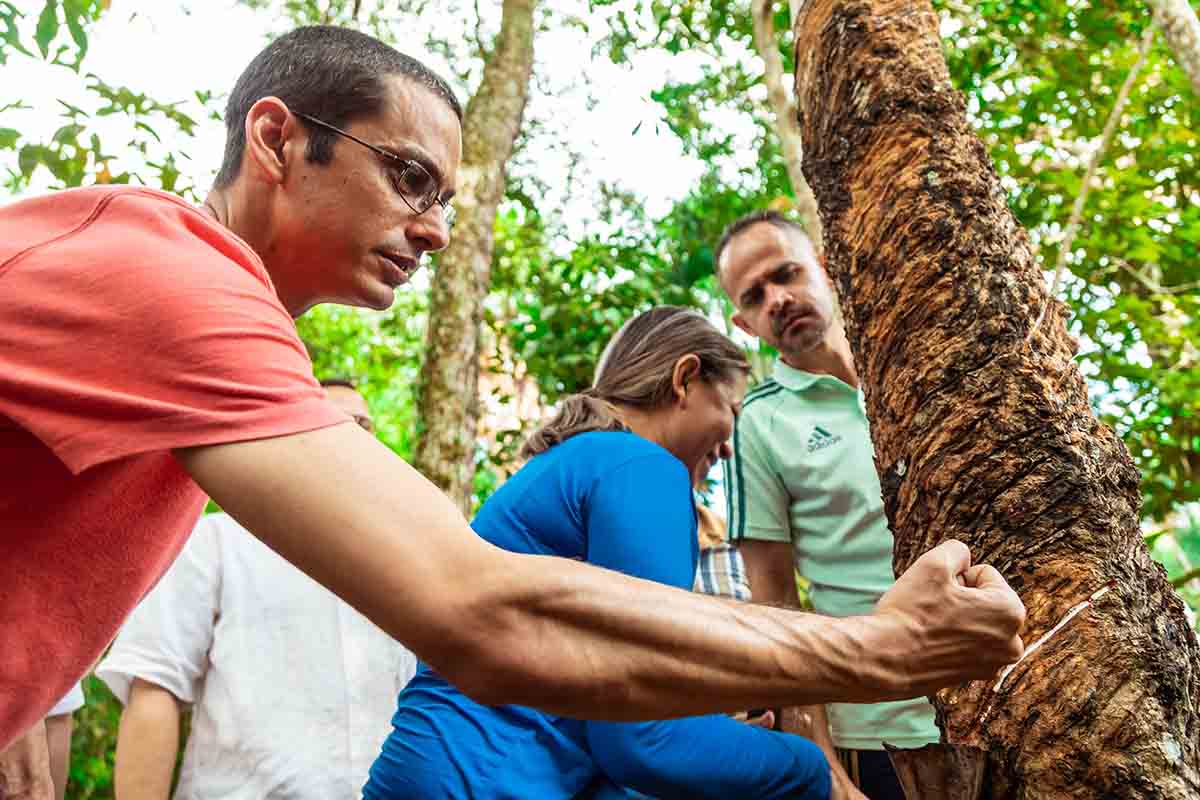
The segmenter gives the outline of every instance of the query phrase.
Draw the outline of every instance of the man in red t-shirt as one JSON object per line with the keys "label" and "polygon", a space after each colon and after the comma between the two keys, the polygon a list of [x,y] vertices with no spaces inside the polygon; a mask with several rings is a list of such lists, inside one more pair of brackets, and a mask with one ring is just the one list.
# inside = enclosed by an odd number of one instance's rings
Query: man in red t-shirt
{"label": "man in red t-shirt", "polygon": [[315,26],[284,35],[255,58],[235,86],[227,108],[228,144],[216,186],[201,210],[148,188],[92,187],[19,202],[0,211],[0,749],[40,718],[94,662],[125,616],[171,563],[201,511],[205,492],[274,550],[342,597],[477,699],[607,719],[648,718],[776,705],[908,697],[990,672],[1020,654],[1021,603],[993,569],[973,566],[961,543],[930,552],[869,617],[832,621],[775,609],[731,605],[559,559],[509,554],[479,540],[446,497],[324,399],[291,320],[322,301],[386,308],[428,252],[444,248],[461,153],[460,107],[448,87],[420,63],[361,33]]}

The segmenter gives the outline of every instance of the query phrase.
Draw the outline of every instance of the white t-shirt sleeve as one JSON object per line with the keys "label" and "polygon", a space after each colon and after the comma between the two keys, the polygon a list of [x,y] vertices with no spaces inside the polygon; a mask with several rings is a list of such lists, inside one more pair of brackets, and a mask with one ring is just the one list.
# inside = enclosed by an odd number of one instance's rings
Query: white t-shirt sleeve
{"label": "white t-shirt sleeve", "polygon": [[85,696],[82,688],[82,684],[76,684],[66,696],[61,700],[45,715],[49,717],[71,714],[85,705]]}
{"label": "white t-shirt sleeve", "polygon": [[396,678],[396,695],[405,688],[415,675],[418,664],[416,656],[404,646],[397,645],[396,649],[397,661],[395,674]]}
{"label": "white t-shirt sleeve", "polygon": [[221,523],[229,519],[221,513],[201,518],[178,558],[156,586],[146,596],[126,621],[107,655],[96,668],[96,674],[123,704],[127,703],[133,678],[138,678],[166,689],[182,702],[192,703],[208,668],[208,657],[219,608],[221,572],[220,555]]}

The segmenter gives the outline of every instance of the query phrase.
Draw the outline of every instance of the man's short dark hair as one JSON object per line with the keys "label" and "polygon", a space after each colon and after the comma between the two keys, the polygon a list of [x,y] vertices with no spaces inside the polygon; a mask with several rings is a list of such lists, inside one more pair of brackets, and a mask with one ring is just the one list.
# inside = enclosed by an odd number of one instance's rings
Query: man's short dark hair
{"label": "man's short dark hair", "polygon": [[720,280],[720,260],[723,253],[732,239],[754,225],[761,223],[770,224],[781,230],[798,234],[811,243],[806,231],[799,223],[776,210],[767,209],[749,213],[737,219],[726,227],[722,233],[714,252],[713,263],[714,272]]}
{"label": "man's short dark hair", "polygon": [[[307,114],[343,129],[350,120],[378,113],[387,94],[382,78],[391,75],[402,75],[445,100],[461,123],[464,113],[449,84],[421,62],[368,35],[354,30],[332,26],[307,26],[292,31],[275,40],[254,58],[239,78],[229,98],[225,114],[227,137],[223,161],[215,182],[217,187],[228,186],[238,175],[245,146],[245,120],[252,105],[263,97],[276,96],[292,111]],[[320,164],[329,163],[336,134],[312,125],[305,158]]]}
{"label": "man's short dark hair", "polygon": [[330,376],[332,377],[323,378],[318,381],[321,386],[325,388],[336,387],[345,387],[357,392],[359,391],[357,384],[352,378],[345,376]]}

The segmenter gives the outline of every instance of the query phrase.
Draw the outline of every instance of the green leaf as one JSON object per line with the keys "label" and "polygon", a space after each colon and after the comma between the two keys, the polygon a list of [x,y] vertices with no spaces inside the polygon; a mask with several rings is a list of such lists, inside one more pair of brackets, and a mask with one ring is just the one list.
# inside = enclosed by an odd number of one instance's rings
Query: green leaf
{"label": "green leaf", "polygon": [[17,8],[6,0],[0,0],[0,45],[0,65],[6,63],[9,48],[26,55],[32,55],[20,40],[20,34],[16,21],[24,15]]}
{"label": "green leaf", "polygon": [[47,0],[38,20],[35,32],[35,40],[44,59],[49,57],[49,46],[57,34],[59,28],[58,9],[58,0]]}
{"label": "green leaf", "polygon": [[22,174],[25,178],[29,178],[38,165],[43,162],[44,154],[47,148],[37,145],[26,145],[18,152],[18,166]]}
{"label": "green leaf", "polygon": [[20,133],[16,129],[8,128],[0,128],[0,149],[13,149],[20,137]]}
{"label": "green leaf", "polygon": [[1132,260],[1153,263],[1157,261],[1160,253],[1159,247],[1152,241],[1146,240],[1138,243],[1128,251],[1128,257]]}
{"label": "green leaf", "polygon": [[59,144],[77,144],[77,140],[79,135],[84,129],[82,125],[76,124],[68,124],[58,129],[52,137],[52,141]]}
{"label": "green leaf", "polygon": [[82,0],[64,0],[65,18],[69,32],[78,49],[74,65],[74,69],[78,70],[80,64],[88,52],[88,37],[83,23],[87,20],[87,13]]}
{"label": "green leaf", "polygon": [[135,122],[135,127],[145,131],[151,135],[157,141],[161,141],[161,138],[154,128],[142,121]]}

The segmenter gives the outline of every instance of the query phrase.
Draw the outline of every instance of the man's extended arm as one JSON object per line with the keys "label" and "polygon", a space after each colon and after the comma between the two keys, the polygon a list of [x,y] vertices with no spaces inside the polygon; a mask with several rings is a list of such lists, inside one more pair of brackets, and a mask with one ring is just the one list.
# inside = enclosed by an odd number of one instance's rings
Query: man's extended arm
{"label": "man's extended arm", "polygon": [[135,677],[130,688],[129,698],[120,719],[115,760],[114,779],[115,797],[119,800],[168,800],[179,741],[180,708],[178,700],[166,689]]}
{"label": "man's extended arm", "polygon": [[1021,654],[1018,630],[1025,610],[996,571],[970,570],[966,587],[953,579],[970,566],[965,545],[944,546],[915,566],[916,578],[899,581],[872,616],[834,620],[777,609],[726,603],[562,559],[506,553],[477,537],[445,496],[368,433],[348,423],[296,435],[176,451],[180,462],[217,503],[288,560],[338,594],[478,701],[523,704],[566,715],[608,719],[645,719],[784,704],[908,698],[968,679],[986,677]]}

